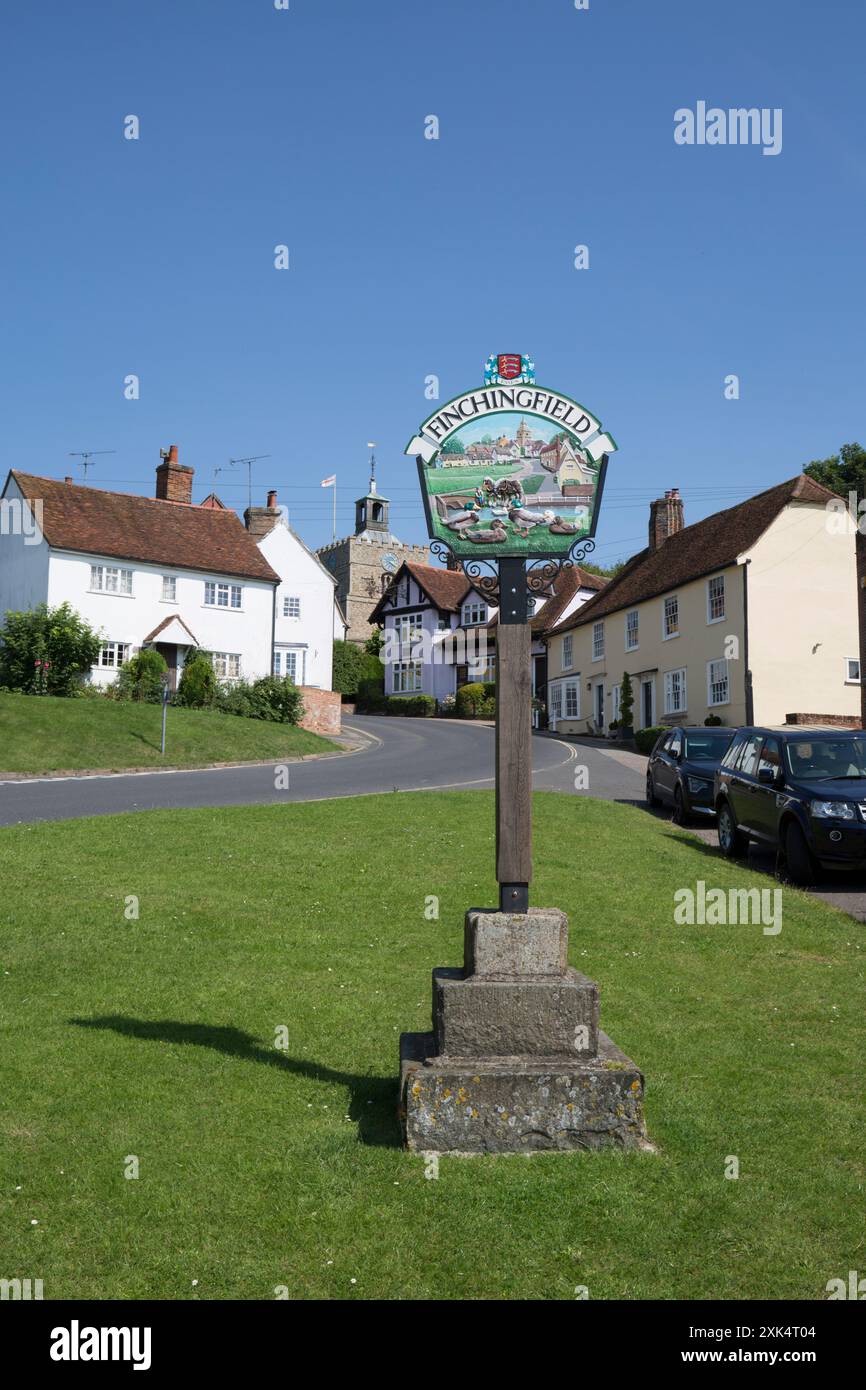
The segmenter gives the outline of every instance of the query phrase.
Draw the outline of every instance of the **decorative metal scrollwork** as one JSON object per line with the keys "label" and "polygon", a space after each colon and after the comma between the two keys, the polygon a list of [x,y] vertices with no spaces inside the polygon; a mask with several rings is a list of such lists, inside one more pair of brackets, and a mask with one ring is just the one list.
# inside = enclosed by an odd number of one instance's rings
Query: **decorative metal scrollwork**
{"label": "decorative metal scrollwork", "polygon": [[[561,574],[581,563],[595,548],[594,538],[575,541],[566,557],[537,557],[528,559],[526,571],[527,590],[530,595],[537,596],[550,593]],[[458,557],[446,542],[439,539],[432,539],[429,546],[432,555],[447,564],[450,569],[461,568],[472,585],[490,601],[498,601],[499,581],[495,561],[473,557]]]}

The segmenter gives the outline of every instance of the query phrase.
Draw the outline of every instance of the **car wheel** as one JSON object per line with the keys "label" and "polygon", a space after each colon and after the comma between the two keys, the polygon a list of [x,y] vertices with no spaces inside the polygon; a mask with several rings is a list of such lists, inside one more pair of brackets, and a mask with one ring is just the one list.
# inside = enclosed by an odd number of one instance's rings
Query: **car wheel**
{"label": "car wheel", "polygon": [[684,799],[681,786],[678,783],[675,789],[674,804],[672,815],[672,823],[682,826],[686,824],[688,817],[684,805]]}
{"label": "car wheel", "polygon": [[785,833],[785,852],[787,875],[793,883],[802,886],[811,886],[815,883],[816,873],[816,866],[802,830],[795,821],[790,821]]}
{"label": "car wheel", "polygon": [[727,802],[723,802],[718,812],[717,823],[719,846],[723,855],[730,859],[745,857],[748,847],[748,839],[736,824],[732,811]]}
{"label": "car wheel", "polygon": [[655,792],[652,774],[648,769],[646,781],[646,801],[648,806],[652,808],[658,807],[661,803]]}

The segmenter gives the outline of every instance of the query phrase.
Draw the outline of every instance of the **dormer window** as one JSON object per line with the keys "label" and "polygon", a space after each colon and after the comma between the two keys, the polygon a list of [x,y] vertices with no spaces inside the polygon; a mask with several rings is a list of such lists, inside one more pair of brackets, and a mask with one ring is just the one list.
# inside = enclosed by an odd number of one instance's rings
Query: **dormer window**
{"label": "dormer window", "polygon": [[476,599],[471,599],[463,605],[462,616],[462,621],[464,626],[471,626],[480,624],[486,622],[488,613],[486,604],[480,600]]}

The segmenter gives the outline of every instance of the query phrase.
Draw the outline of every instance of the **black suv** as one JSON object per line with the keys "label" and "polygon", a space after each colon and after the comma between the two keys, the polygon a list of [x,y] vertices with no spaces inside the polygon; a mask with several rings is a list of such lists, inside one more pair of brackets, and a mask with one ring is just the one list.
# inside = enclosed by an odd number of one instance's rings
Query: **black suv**
{"label": "black suv", "polygon": [[865,868],[866,862],[866,733],[861,730],[831,730],[789,726],[783,729],[739,728],[715,776],[715,791],[719,844],[723,854],[730,859],[746,853],[750,838],[782,853],[790,879],[805,886],[814,883],[818,866]]}
{"label": "black suv", "polygon": [[654,747],[647,766],[646,803],[654,807],[664,801],[673,805],[673,820],[681,825],[693,814],[713,815],[715,811],[714,796],[714,775],[723,756],[730,744],[733,730],[714,727],[701,726],[697,727],[676,727],[660,735]]}

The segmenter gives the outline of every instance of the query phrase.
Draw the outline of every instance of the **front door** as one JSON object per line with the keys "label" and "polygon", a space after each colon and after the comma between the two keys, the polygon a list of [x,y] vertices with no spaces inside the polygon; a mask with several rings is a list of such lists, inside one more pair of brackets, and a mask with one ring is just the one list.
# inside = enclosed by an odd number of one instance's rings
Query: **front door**
{"label": "front door", "polygon": [[604,686],[602,681],[595,686],[595,721],[599,730],[604,729]]}
{"label": "front door", "polygon": [[648,728],[653,726],[653,718],[654,714],[653,705],[653,682],[649,680],[641,682],[642,702],[642,728]]}
{"label": "front door", "polygon": [[169,689],[174,693],[177,688],[177,645],[172,643],[156,643],[155,648],[165,659],[168,669],[168,673]]}

